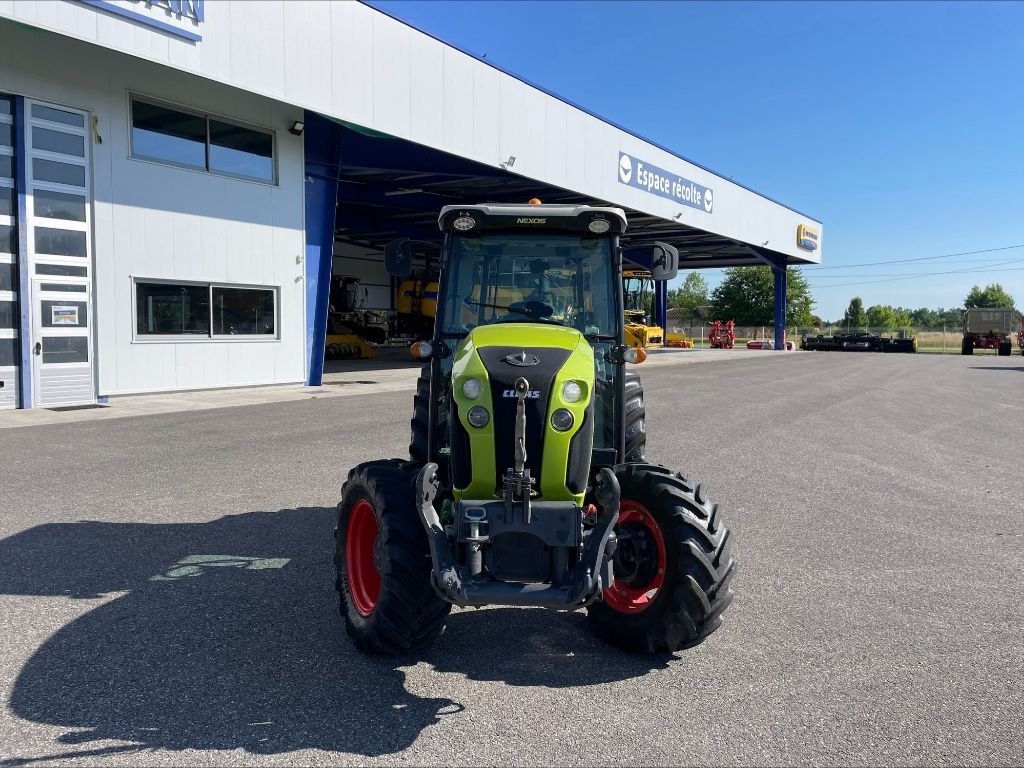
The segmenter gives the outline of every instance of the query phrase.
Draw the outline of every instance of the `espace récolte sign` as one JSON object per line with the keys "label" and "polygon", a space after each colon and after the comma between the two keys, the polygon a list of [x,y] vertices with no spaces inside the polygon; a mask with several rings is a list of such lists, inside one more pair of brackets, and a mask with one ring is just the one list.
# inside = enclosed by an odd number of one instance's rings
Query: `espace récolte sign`
{"label": "espace r\u00e9colte sign", "polygon": [[713,190],[624,153],[619,152],[618,178],[621,183],[699,210],[710,214],[713,210]]}

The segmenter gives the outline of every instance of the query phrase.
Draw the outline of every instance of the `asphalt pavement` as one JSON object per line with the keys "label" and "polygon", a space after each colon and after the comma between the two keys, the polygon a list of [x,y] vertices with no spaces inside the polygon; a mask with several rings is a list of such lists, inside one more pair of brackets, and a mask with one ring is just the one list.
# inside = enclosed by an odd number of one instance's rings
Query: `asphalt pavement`
{"label": "asphalt pavement", "polygon": [[1024,361],[1019,358],[823,353],[764,353],[755,359],[644,369],[650,457],[700,479],[735,532],[740,571],[723,627],[702,646],[670,656],[634,656],[608,648],[588,633],[584,614],[501,608],[455,611],[441,640],[419,658],[364,657],[349,644],[337,613],[331,558],[334,506],[346,469],[362,460],[404,454],[412,393],[398,391],[0,430],[0,765],[559,765],[1024,764]]}

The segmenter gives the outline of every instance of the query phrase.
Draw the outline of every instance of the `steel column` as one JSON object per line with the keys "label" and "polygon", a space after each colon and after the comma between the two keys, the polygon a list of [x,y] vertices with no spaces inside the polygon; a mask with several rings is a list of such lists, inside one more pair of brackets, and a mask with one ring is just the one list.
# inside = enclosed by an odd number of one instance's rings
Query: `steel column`
{"label": "steel column", "polygon": [[306,386],[319,386],[322,382],[332,269],[335,222],[337,208],[340,149],[340,125],[306,110],[304,120],[305,194],[305,221],[306,237],[305,260],[306,302]]}
{"label": "steel column", "polygon": [[787,285],[787,275],[785,263],[781,265],[771,265],[774,279],[774,310],[775,344],[775,350],[785,350],[786,307],[787,303],[786,289]]}
{"label": "steel column", "polygon": [[667,327],[667,308],[668,281],[655,281],[655,325],[661,327],[663,334],[663,341],[667,339],[668,328]]}

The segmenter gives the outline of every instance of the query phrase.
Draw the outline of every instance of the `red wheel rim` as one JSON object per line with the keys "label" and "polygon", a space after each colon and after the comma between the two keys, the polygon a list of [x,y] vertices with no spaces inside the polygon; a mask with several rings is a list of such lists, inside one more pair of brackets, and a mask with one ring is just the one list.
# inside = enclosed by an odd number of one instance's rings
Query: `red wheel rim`
{"label": "red wheel rim", "polygon": [[346,537],[346,569],[350,594],[356,610],[365,618],[373,613],[379,595],[381,578],[375,563],[375,549],[379,532],[378,522],[373,507],[368,500],[358,500],[349,515]]}
{"label": "red wheel rim", "polygon": [[645,507],[632,500],[622,499],[620,503],[620,513],[617,525],[636,524],[642,525],[651,536],[656,545],[658,556],[657,568],[653,577],[647,584],[626,583],[616,579],[612,587],[603,591],[603,600],[609,607],[618,612],[626,614],[634,614],[642,612],[649,608],[660,594],[660,589],[664,583],[665,567],[667,560],[664,538],[656,521]]}

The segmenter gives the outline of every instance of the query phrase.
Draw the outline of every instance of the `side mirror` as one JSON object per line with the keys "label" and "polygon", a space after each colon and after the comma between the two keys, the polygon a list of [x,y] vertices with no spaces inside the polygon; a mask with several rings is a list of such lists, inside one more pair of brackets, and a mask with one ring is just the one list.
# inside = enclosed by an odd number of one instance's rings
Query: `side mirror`
{"label": "side mirror", "polygon": [[399,238],[388,243],[385,247],[384,252],[386,269],[389,274],[398,278],[404,278],[412,273],[412,256],[411,241],[407,238]]}
{"label": "side mirror", "polygon": [[678,250],[669,244],[662,242],[656,242],[653,247],[651,267],[651,274],[654,281],[664,281],[674,279],[678,272],[679,259]]}

